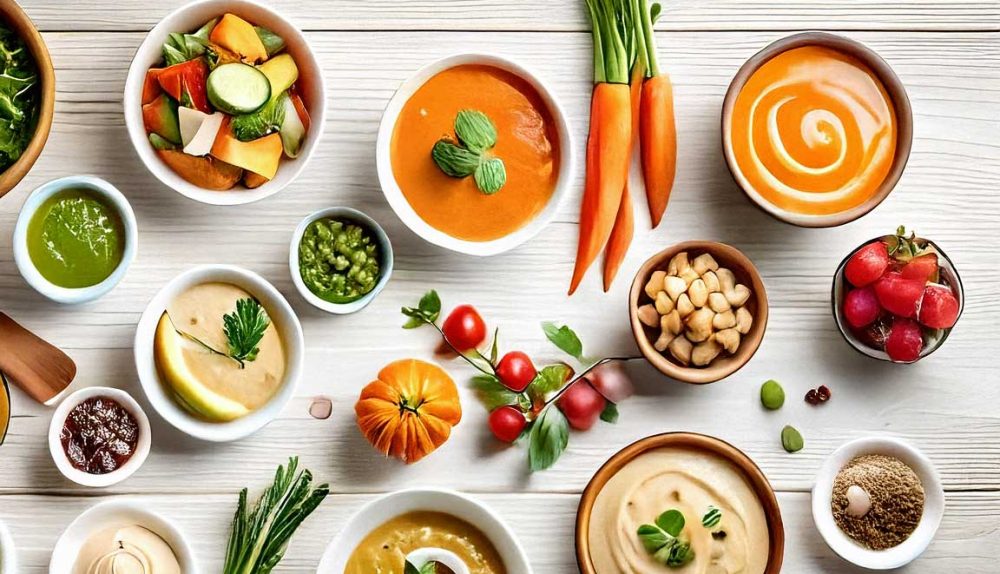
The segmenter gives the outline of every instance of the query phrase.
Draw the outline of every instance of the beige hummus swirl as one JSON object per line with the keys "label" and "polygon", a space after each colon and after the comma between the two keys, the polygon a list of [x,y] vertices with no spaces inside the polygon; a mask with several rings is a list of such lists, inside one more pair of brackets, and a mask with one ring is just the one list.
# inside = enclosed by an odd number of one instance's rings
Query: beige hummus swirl
{"label": "beige hummus swirl", "polygon": [[[623,466],[605,485],[595,499],[588,534],[591,558],[596,574],[638,574],[670,572],[676,574],[763,574],[767,564],[769,549],[768,527],[762,505],[740,470],[725,459],[705,451],[679,448],[661,448],[645,452]],[[688,539],[695,554],[694,560],[681,568],[670,568],[653,560],[643,547],[636,531],[643,524],[652,524],[661,513],[671,509],[680,510],[687,520],[681,537]],[[722,511],[722,522],[713,530],[725,532],[725,536],[713,537],[710,530],[702,526],[701,519],[711,504]]]}

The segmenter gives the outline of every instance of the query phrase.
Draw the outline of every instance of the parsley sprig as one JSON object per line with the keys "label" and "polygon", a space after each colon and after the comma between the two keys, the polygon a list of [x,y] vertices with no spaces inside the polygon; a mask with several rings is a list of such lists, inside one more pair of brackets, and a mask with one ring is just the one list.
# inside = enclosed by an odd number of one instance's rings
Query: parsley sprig
{"label": "parsley sprig", "polygon": [[245,361],[254,361],[259,353],[259,345],[270,322],[266,312],[258,301],[252,298],[245,298],[236,301],[236,310],[232,313],[225,315],[223,319],[223,327],[228,343],[228,355],[240,364],[241,369],[245,367]]}

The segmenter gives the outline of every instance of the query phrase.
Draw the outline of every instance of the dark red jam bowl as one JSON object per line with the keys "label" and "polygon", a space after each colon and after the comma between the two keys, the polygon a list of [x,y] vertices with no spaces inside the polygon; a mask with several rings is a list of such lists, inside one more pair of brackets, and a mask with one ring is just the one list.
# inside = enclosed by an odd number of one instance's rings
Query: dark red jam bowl
{"label": "dark red jam bowl", "polygon": [[67,458],[74,468],[90,474],[106,474],[116,471],[127,463],[136,452],[140,431],[138,422],[131,412],[112,398],[105,396],[97,396],[85,400],[71,409],[64,422],[60,434],[60,441]]}

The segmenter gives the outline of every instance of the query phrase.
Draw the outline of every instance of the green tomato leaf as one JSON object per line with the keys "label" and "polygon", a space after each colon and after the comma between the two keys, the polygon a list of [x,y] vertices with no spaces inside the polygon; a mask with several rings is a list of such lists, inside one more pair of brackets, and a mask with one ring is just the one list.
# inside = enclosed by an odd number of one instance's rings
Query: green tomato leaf
{"label": "green tomato leaf", "polygon": [[519,395],[503,386],[495,376],[491,375],[481,374],[472,378],[470,385],[487,410],[491,411],[501,406],[518,404]]}
{"label": "green tomato leaf", "polygon": [[657,526],[648,524],[643,524],[637,529],[637,534],[644,548],[648,553],[653,554],[665,546],[672,537]]}
{"label": "green tomato leaf", "polygon": [[497,130],[490,118],[485,114],[476,110],[462,110],[457,114],[454,125],[455,132],[461,142],[470,150],[481,153],[494,147],[497,141]]}
{"label": "green tomato leaf", "polygon": [[675,537],[679,536],[685,525],[685,519],[682,513],[675,509],[664,511],[656,520],[656,525],[672,536]]}
{"label": "green tomato leaf", "polygon": [[545,470],[555,463],[568,446],[569,426],[567,420],[561,411],[557,408],[551,406],[546,408],[532,427],[529,437],[529,466],[531,471]]}
{"label": "green tomato leaf", "polygon": [[481,162],[474,172],[474,179],[478,189],[483,193],[487,195],[491,195],[497,193],[506,184],[506,172],[504,162],[498,158],[492,158],[485,161]]}
{"label": "green tomato leaf", "polygon": [[491,365],[496,365],[498,358],[498,339],[499,329],[498,326],[495,330],[491,347],[489,361]]}
{"label": "green tomato leaf", "polygon": [[583,347],[582,343],[574,331],[566,325],[558,327],[553,323],[549,322],[542,322],[542,328],[547,338],[557,347],[568,354],[579,360],[583,361]]}
{"label": "green tomato leaf", "polygon": [[423,295],[418,304],[418,309],[433,322],[436,321],[439,316],[441,308],[441,302],[439,296],[435,290],[430,290]]}
{"label": "green tomato leaf", "polygon": [[538,373],[527,389],[527,393],[534,399],[539,400],[544,400],[547,395],[562,388],[572,374],[572,370],[567,365],[561,364],[556,364],[544,367]]}
{"label": "green tomato leaf", "polygon": [[609,401],[607,401],[605,406],[600,415],[600,419],[605,422],[613,424],[616,423],[619,417],[619,413],[616,404]]}
{"label": "green tomato leaf", "polygon": [[446,138],[440,140],[433,146],[431,154],[434,162],[447,176],[460,178],[475,174],[481,162],[481,157],[479,153],[459,146]]}

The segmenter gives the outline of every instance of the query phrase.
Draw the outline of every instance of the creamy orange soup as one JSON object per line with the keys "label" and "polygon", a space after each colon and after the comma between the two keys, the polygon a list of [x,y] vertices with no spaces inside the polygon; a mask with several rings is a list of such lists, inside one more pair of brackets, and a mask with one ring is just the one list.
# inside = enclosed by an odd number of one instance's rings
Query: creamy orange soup
{"label": "creamy orange soup", "polygon": [[[403,107],[394,129],[391,147],[391,160],[394,177],[413,210],[429,225],[455,238],[471,241],[489,241],[503,237],[521,228],[543,210],[554,192],[559,168],[559,142],[551,113],[535,89],[520,77],[495,67],[479,65],[462,65],[441,72],[430,79],[413,94]],[[497,194],[487,195],[478,190],[472,177],[454,178],[443,173],[431,158],[431,151],[435,143],[443,137],[454,137],[453,121],[460,110],[478,110],[489,116],[496,126],[498,134],[497,144],[490,152],[504,161],[507,174],[506,184]]]}
{"label": "creamy orange soup", "polygon": [[750,185],[763,199],[784,210],[807,215],[824,215],[843,212],[861,205],[875,194],[891,169],[897,143],[897,121],[891,100],[880,80],[866,65],[853,56],[821,46],[805,46],[783,52],[766,62],[752,74],[737,96],[731,121],[731,146],[738,168]]}

